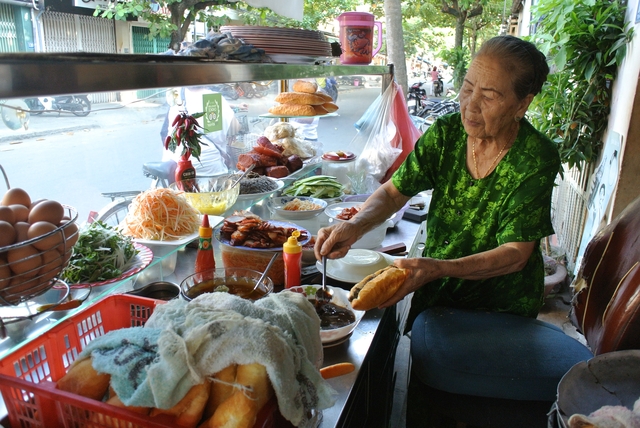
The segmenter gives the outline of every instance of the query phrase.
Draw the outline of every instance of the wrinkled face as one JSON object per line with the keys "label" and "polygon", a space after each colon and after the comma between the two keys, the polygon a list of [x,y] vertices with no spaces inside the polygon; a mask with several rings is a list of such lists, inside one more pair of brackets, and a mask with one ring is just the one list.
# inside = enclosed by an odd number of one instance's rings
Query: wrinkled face
{"label": "wrinkled face", "polygon": [[499,60],[489,56],[479,56],[474,59],[469,68],[460,91],[460,105],[463,125],[466,131],[470,136],[478,138],[493,138],[511,133],[513,128],[516,116],[523,117],[533,96],[529,96],[523,100],[518,100],[512,88],[512,79],[501,65]]}

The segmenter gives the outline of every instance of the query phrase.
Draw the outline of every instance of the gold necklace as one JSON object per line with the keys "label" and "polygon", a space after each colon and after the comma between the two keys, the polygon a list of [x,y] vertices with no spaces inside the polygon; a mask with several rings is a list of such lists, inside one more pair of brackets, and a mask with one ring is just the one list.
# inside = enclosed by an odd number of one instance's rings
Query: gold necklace
{"label": "gold necklace", "polygon": [[[487,170],[485,174],[481,176],[479,173],[476,156],[475,148],[475,144],[476,138],[474,137],[472,145],[472,152],[475,170],[476,175],[478,179],[485,178],[490,172],[505,149],[514,137],[513,133],[511,137],[507,140],[500,150],[498,154],[494,159],[490,166]],[[519,126],[517,126],[514,134],[516,137],[518,132]]]}

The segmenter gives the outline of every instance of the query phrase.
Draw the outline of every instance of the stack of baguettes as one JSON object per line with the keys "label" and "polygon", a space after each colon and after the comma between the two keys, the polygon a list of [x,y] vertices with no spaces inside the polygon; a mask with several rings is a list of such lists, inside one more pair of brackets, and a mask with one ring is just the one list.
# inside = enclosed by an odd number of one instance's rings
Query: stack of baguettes
{"label": "stack of baguettes", "polygon": [[[93,368],[91,358],[86,358],[73,364],[68,373],[58,381],[57,386],[61,390],[81,395],[85,397],[100,400],[106,395],[108,404],[129,410],[142,415],[151,416],[167,415],[175,417],[176,426],[186,428],[223,428],[249,428],[253,426],[260,410],[274,395],[265,367],[260,364],[231,365],[212,376],[212,379],[196,385],[171,409],[125,406],[110,386],[110,375],[99,373]],[[92,423],[117,427],[119,423],[102,414],[93,414]]]}
{"label": "stack of baguettes", "polygon": [[274,99],[278,104],[269,109],[269,113],[280,116],[312,116],[323,115],[337,111],[339,107],[334,103],[332,98],[328,94],[318,91],[318,86],[316,82],[302,80],[298,80],[292,85],[293,92],[282,92]]}

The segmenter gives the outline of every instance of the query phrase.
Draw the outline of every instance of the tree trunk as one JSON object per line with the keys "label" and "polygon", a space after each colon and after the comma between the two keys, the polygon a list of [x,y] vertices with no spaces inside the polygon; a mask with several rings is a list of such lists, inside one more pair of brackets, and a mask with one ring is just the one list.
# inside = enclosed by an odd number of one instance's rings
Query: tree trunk
{"label": "tree trunk", "polygon": [[465,26],[465,22],[467,17],[467,11],[463,10],[458,14],[456,21],[455,33],[454,46],[460,49],[463,45],[463,39]]}
{"label": "tree trunk", "polygon": [[402,24],[401,0],[384,0],[384,7],[386,18],[386,34],[387,52],[389,63],[394,63],[395,79],[403,90],[405,97],[408,93],[408,79],[405,52],[404,49],[404,40]]}

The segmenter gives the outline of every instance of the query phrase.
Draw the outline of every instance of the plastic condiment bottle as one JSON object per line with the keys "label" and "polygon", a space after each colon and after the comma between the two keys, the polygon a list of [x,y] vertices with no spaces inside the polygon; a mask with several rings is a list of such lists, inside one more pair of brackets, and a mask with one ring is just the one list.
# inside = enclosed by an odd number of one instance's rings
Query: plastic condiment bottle
{"label": "plastic condiment bottle", "polygon": [[212,244],[212,229],[209,223],[208,215],[204,214],[203,217],[202,223],[199,229],[199,241],[198,250],[196,256],[194,273],[198,273],[210,270],[215,268],[215,262]]}
{"label": "plastic condiment bottle", "polygon": [[195,179],[196,175],[196,171],[192,163],[189,158],[190,156],[190,151],[181,156],[177,164],[175,172],[175,179],[177,183],[184,180]]}
{"label": "plastic condiment bottle", "polygon": [[289,288],[301,285],[301,271],[302,247],[298,240],[300,232],[296,229],[283,245],[284,272],[285,278],[285,288]]}

